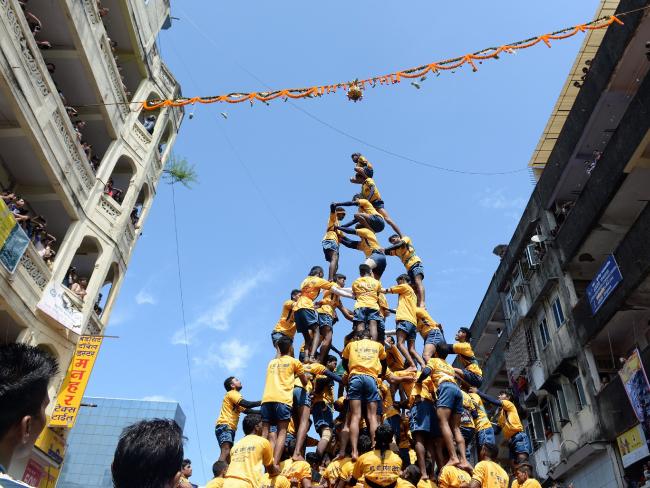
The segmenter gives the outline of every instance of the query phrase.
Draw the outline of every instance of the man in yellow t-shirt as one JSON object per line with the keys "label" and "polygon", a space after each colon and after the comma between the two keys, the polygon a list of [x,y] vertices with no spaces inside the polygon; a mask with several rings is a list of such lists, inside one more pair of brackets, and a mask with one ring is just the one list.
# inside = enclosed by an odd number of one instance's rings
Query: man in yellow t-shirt
{"label": "man in yellow t-shirt", "polygon": [[385,339],[385,346],[387,357],[387,365],[390,370],[395,372],[405,370],[405,365],[404,360],[396,346],[395,339],[391,336],[387,336]]}
{"label": "man in yellow t-shirt", "polygon": [[286,336],[293,340],[296,332],[296,327],[293,314],[294,314],[293,308],[294,308],[296,302],[300,296],[300,290],[295,289],[291,291],[290,300],[286,300],[283,304],[281,315],[272,332],[271,335],[273,346],[275,347],[278,339],[283,336]]}
{"label": "man in yellow t-shirt", "polygon": [[338,268],[339,254],[339,246],[341,234],[336,228],[345,217],[346,213],[344,208],[330,205],[330,212],[325,235],[322,240],[322,246],[326,261],[329,263],[328,281],[333,281]]}
{"label": "man in yellow t-shirt", "polygon": [[[324,363],[329,353],[332,341],[334,323],[337,321],[336,308],[342,313],[346,319],[353,320],[353,315],[342,303],[340,297],[335,292],[336,290],[328,290],[324,292],[323,299],[314,305],[318,307],[316,310],[318,317],[319,329],[321,341],[319,348],[319,362]],[[336,273],[333,280],[338,288],[345,288],[346,276],[342,274]]]}
{"label": "man in yellow t-shirt", "polygon": [[359,250],[363,252],[366,258],[365,263],[372,269],[373,275],[378,281],[381,277],[386,267],[386,258],[384,253],[375,233],[371,229],[365,228],[359,223],[354,230],[339,226],[338,229],[347,234],[357,235],[360,239],[359,241],[350,239],[345,236],[341,237],[341,244],[349,248]]}
{"label": "man in yellow t-shirt", "polygon": [[[292,484],[301,488],[311,488],[312,469],[308,461],[302,460],[302,452],[295,452],[296,443],[293,439],[285,446],[283,457],[284,458],[280,464],[281,475],[287,478]],[[295,458],[297,454],[301,459],[296,461]]]}
{"label": "man in yellow t-shirt", "polygon": [[353,487],[358,479],[364,478],[364,483],[373,487],[384,487],[393,486],[397,481],[401,474],[402,462],[401,458],[389,448],[394,434],[390,426],[383,424],[377,428],[375,436],[376,441],[375,450],[366,453],[359,456],[355,464],[349,484]]}
{"label": "man in yellow t-shirt", "polygon": [[223,399],[219,417],[216,422],[215,429],[215,435],[219,443],[220,451],[219,461],[224,461],[229,462],[230,458],[230,451],[234,442],[235,435],[241,412],[260,406],[261,401],[248,401],[243,398],[240,392],[242,388],[241,380],[233,376],[229,376],[224,382],[224,387],[227,392]]}
{"label": "man in yellow t-shirt", "polygon": [[438,488],[460,488],[464,483],[469,484],[471,480],[471,476],[466,471],[462,470],[455,466],[449,465],[445,465],[440,472],[438,478]]}
{"label": "man in yellow t-shirt", "polygon": [[260,436],[262,428],[260,416],[256,414],[250,414],[243,419],[243,429],[245,436],[235,444],[231,450],[231,461],[225,475],[224,488],[247,488],[261,486],[263,470],[266,469],[270,476],[277,475],[277,469],[274,462],[272,447],[268,440]]}
{"label": "man in yellow t-shirt", "polygon": [[224,461],[219,460],[214,463],[212,467],[213,474],[214,478],[206,484],[205,488],[222,488],[225,481],[224,475],[228,467],[228,463]]}
{"label": "man in yellow t-shirt", "polygon": [[471,334],[470,330],[466,327],[460,327],[455,337],[456,342],[453,345],[453,353],[456,353],[464,368],[455,368],[457,374],[463,378],[465,382],[477,388],[481,387],[483,373],[474,354],[473,350],[470,344]]}
{"label": "man in yellow t-shirt", "polygon": [[398,285],[382,290],[383,293],[399,294],[396,316],[397,334],[397,346],[411,369],[417,369],[416,360],[422,367],[426,366],[421,357],[417,352],[415,347],[417,318],[416,313],[417,304],[415,292],[411,286],[409,276],[403,273],[396,280]]}
{"label": "man in yellow t-shirt", "polygon": [[378,324],[381,319],[379,303],[379,295],[381,291],[381,283],[371,276],[371,268],[366,264],[360,264],[359,269],[360,277],[355,280],[352,285],[352,292],[356,299],[354,307],[354,317],[353,324],[356,331],[368,329],[373,340],[378,340],[379,336],[378,331]]}
{"label": "man in yellow t-shirt", "polygon": [[525,462],[515,467],[515,480],[510,488],[541,488],[541,484],[537,480],[532,477],[532,467],[529,463]]}
{"label": "man in yellow t-shirt", "polygon": [[476,406],[477,417],[475,419],[476,432],[477,446],[477,450],[480,451],[481,447],[486,444],[496,444],[495,436],[493,427],[482,401],[481,397],[477,394],[475,388],[471,388],[469,394]]}
{"label": "man in yellow t-shirt", "polygon": [[395,234],[389,237],[390,247],[384,249],[385,254],[399,257],[406,269],[409,277],[414,287],[417,297],[417,307],[425,307],[425,291],[423,283],[424,275],[424,268],[420,258],[416,254],[410,237]]}
{"label": "man in yellow t-shirt", "polygon": [[349,222],[341,226],[345,228],[350,227],[356,223],[377,233],[383,231],[385,226],[385,222],[383,216],[378,212],[370,201],[364,198],[362,198],[360,194],[355,194],[352,201],[338,203],[333,205],[342,207],[355,205],[358,206],[358,212],[354,214],[354,218]]}
{"label": "man in yellow t-shirt", "polygon": [[421,478],[421,472],[419,468],[415,464],[411,464],[403,470],[401,475],[396,484],[396,488],[416,488],[420,482]]}
{"label": "man in yellow t-shirt", "polygon": [[446,343],[442,329],[442,325],[433,319],[425,308],[419,307],[416,310],[416,319],[417,317],[416,329],[424,340],[424,345],[422,358],[425,363],[432,357],[437,355],[437,347],[442,344]]}
{"label": "man in yellow t-shirt", "polygon": [[284,448],[288,424],[291,418],[295,377],[299,378],[302,385],[306,387],[308,383],[302,363],[293,357],[288,355],[292,347],[292,342],[288,337],[278,339],[277,346],[279,356],[268,363],[265,385],[261,403],[261,412],[263,427],[263,436],[268,439],[270,426],[277,425],[277,437],[274,449],[274,462],[278,464]]}
{"label": "man in yellow t-shirt", "polygon": [[386,371],[386,356],[384,348],[381,343],[371,340],[369,331],[364,329],[356,333],[357,340],[350,342],[345,348],[342,355],[342,361],[344,369],[349,374],[348,389],[349,412],[350,420],[349,424],[352,459],[356,460],[358,456],[359,425],[362,415],[362,404],[365,402],[371,440],[374,444],[374,435],[377,428],[377,402],[381,401],[377,384],[377,378],[384,375]]}
{"label": "man in yellow t-shirt", "polygon": [[469,488],[508,488],[509,481],[509,477],[505,470],[498,464],[494,461],[498,455],[498,449],[495,445],[486,444],[481,449],[478,457],[482,460],[474,467]]}

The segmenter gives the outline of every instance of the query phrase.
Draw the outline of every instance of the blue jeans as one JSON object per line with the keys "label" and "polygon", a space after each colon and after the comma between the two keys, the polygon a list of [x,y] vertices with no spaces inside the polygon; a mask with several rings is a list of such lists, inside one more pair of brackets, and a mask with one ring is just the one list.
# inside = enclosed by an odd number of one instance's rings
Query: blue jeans
{"label": "blue jeans", "polygon": [[425,344],[433,344],[437,345],[446,343],[443,332],[438,328],[433,328],[427,336],[425,340]]}
{"label": "blue jeans", "polygon": [[313,418],[315,430],[320,433],[322,428],[327,428],[332,429],[334,425],[332,409],[324,402],[321,401],[314,404],[311,409],[311,413]]}
{"label": "blue jeans", "polygon": [[296,326],[297,331],[302,334],[307,333],[309,330],[318,325],[318,315],[315,310],[306,308],[297,310],[294,314],[294,319]]}
{"label": "blue jeans", "polygon": [[401,429],[401,419],[399,414],[395,414],[384,421],[384,423],[390,426],[393,430],[396,444],[399,444],[399,441]]}
{"label": "blue jeans", "polygon": [[416,432],[420,431],[429,433],[431,430],[431,419],[432,415],[436,415],[433,410],[433,405],[431,401],[423,400],[413,404],[410,410],[410,417],[409,419],[411,432]]}
{"label": "blue jeans", "polygon": [[366,218],[371,227],[373,232],[378,233],[383,231],[385,227],[385,223],[384,218],[379,215],[368,215]]}
{"label": "blue jeans", "polygon": [[274,425],[281,421],[288,421],[291,417],[291,408],[289,405],[279,402],[266,402],[261,405],[261,413],[262,421],[269,424]]}
{"label": "blue jeans", "polygon": [[461,426],[460,429],[466,445],[466,456],[469,460],[471,449],[470,451],[470,446],[475,434],[475,430],[472,428]]}
{"label": "blue jeans", "polygon": [[407,341],[416,341],[417,331],[416,327],[413,323],[406,321],[399,321],[396,325],[397,330],[405,332],[407,337]]}
{"label": "blue jeans", "polygon": [[438,397],[437,402],[437,408],[449,408],[453,413],[462,414],[463,410],[463,399],[461,389],[454,383],[446,381],[439,385],[437,392]]}
{"label": "blue jeans", "polygon": [[322,240],[322,246],[325,258],[327,262],[331,261],[333,253],[339,253],[339,244],[333,240]]}
{"label": "blue jeans", "polygon": [[477,437],[478,449],[487,444],[496,445],[495,435],[492,427],[482,430],[477,431]]}
{"label": "blue jeans", "polygon": [[348,385],[348,400],[358,400],[368,402],[381,401],[376,380],[372,376],[366,375],[355,375],[350,378]]}
{"label": "blue jeans", "polygon": [[368,324],[370,320],[374,320],[379,322],[382,318],[378,310],[371,308],[365,307],[361,307],[354,310],[354,322],[362,322]]}
{"label": "blue jeans", "polygon": [[509,443],[510,458],[514,460],[517,458],[517,454],[526,454],[530,455],[532,451],[530,440],[525,432],[518,432],[510,438]]}
{"label": "blue jeans", "polygon": [[300,387],[294,387],[293,392],[293,407],[296,408],[305,406],[306,407],[311,407],[311,399],[308,393],[304,388]]}
{"label": "blue jeans", "polygon": [[417,275],[421,275],[423,280],[424,278],[424,268],[421,262],[417,262],[412,266],[408,269],[407,273],[410,278],[412,282],[414,282]]}
{"label": "blue jeans", "polygon": [[230,443],[231,445],[234,443],[235,431],[225,424],[217,424],[215,427],[215,435],[218,441],[219,446],[225,443]]}
{"label": "blue jeans", "polygon": [[371,260],[375,263],[375,267],[373,269],[378,276],[382,275],[386,268],[386,258],[384,254],[376,252],[372,252],[370,256],[366,258]]}
{"label": "blue jeans", "polygon": [[274,347],[275,347],[279,339],[280,339],[283,337],[289,337],[284,334],[280,332],[275,332],[275,331],[271,333],[272,342]]}
{"label": "blue jeans", "polygon": [[325,327],[333,328],[333,318],[329,315],[328,314],[318,313],[318,320],[319,326],[320,328]]}

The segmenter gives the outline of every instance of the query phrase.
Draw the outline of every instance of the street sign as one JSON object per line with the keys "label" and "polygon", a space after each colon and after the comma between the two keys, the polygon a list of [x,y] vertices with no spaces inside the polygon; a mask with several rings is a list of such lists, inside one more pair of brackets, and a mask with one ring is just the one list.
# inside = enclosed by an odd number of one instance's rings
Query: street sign
{"label": "street sign", "polygon": [[587,296],[593,315],[595,315],[610,295],[623,279],[619,268],[613,255],[609,255],[594,278],[587,287],[586,292]]}

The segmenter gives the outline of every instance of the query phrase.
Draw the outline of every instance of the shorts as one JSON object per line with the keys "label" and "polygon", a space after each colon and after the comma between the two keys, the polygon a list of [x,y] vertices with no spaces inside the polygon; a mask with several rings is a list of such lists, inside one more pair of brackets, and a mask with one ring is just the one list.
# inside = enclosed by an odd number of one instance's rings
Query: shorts
{"label": "shorts", "polygon": [[432,401],[423,400],[413,404],[410,410],[409,424],[411,432],[424,432],[429,433],[431,429],[431,419],[434,414]]}
{"label": "shorts", "polygon": [[421,262],[417,262],[412,266],[408,269],[407,273],[412,282],[414,282],[417,275],[421,275],[422,279],[424,279],[424,268]]}
{"label": "shorts", "polygon": [[417,333],[416,327],[413,323],[406,321],[397,321],[397,331],[402,331],[406,333],[406,337],[407,341],[415,341]]}
{"label": "shorts", "polygon": [[372,230],[376,233],[382,232],[385,227],[385,221],[383,217],[379,215],[367,215],[366,218]]}
{"label": "shorts", "polygon": [[318,325],[318,315],[315,310],[306,308],[298,309],[294,314],[294,319],[296,326],[297,331],[302,334],[308,333],[309,330]]}
{"label": "shorts", "polygon": [[217,424],[215,427],[215,435],[218,441],[219,446],[225,443],[230,443],[231,445],[234,443],[235,431],[225,424]]}
{"label": "shorts", "polygon": [[482,381],[482,376],[479,375],[466,369],[461,369],[462,372],[464,380],[471,385],[477,388],[481,387]]}
{"label": "shorts", "polygon": [[291,417],[291,406],[280,402],[267,402],[262,404],[260,409],[261,413],[262,421],[276,426],[279,421],[288,421]]}
{"label": "shorts", "polygon": [[467,446],[470,446],[469,445],[474,437],[475,433],[475,429],[467,427],[461,426],[460,425],[460,430],[463,437]]}
{"label": "shorts", "polygon": [[448,381],[445,381],[440,384],[437,391],[437,408],[446,408],[451,409],[452,413],[461,414],[463,413],[463,399],[461,390],[457,385]]}
{"label": "shorts", "polygon": [[330,240],[322,240],[322,246],[325,258],[327,262],[330,262],[332,258],[332,254],[336,252],[337,254],[339,251],[339,245],[336,241]]}
{"label": "shorts", "polygon": [[366,262],[377,275],[381,276],[386,268],[386,258],[384,254],[377,252],[372,252],[370,256],[367,258]]}
{"label": "shorts", "polygon": [[401,418],[399,414],[395,414],[384,421],[384,425],[385,424],[389,425],[392,429],[394,434],[395,442],[399,443],[400,434],[401,430]]}
{"label": "shorts", "polygon": [[486,429],[477,431],[477,439],[478,449],[487,444],[496,445],[496,441],[494,431],[492,427]]}
{"label": "shorts", "polygon": [[371,308],[365,307],[361,307],[354,310],[354,322],[362,322],[368,324],[372,320],[379,322],[382,318],[378,310]]}
{"label": "shorts", "polygon": [[446,343],[443,332],[438,328],[433,328],[428,334],[425,340],[425,345],[430,344],[434,344],[437,346],[441,344],[445,344]]}
{"label": "shorts", "polygon": [[375,402],[381,400],[376,380],[374,377],[367,375],[355,375],[350,378],[348,385],[348,391],[347,400],[358,400],[368,402]]}
{"label": "shorts", "polygon": [[320,328],[325,327],[333,328],[333,319],[330,315],[318,313],[318,323]]}
{"label": "shorts", "polygon": [[314,404],[311,409],[311,413],[313,418],[315,430],[320,433],[321,429],[326,428],[333,429],[334,425],[332,409],[324,402],[321,401]]}
{"label": "shorts", "polygon": [[385,205],[383,200],[377,200],[373,202],[371,202],[373,206],[376,210],[383,209]]}
{"label": "shorts", "polygon": [[304,388],[300,387],[294,387],[293,392],[293,407],[311,407],[311,398],[308,392]]}
{"label": "shorts", "polygon": [[291,442],[295,442],[296,438],[294,434],[292,434],[289,432],[286,433],[285,442],[285,446],[288,446]]}
{"label": "shorts", "polygon": [[274,348],[277,344],[278,340],[282,338],[283,337],[290,337],[280,332],[273,331],[271,334],[271,337]]}
{"label": "shorts", "polygon": [[510,438],[509,443],[510,459],[516,460],[517,454],[526,454],[530,455],[532,452],[531,444],[527,434],[524,432],[518,432]]}

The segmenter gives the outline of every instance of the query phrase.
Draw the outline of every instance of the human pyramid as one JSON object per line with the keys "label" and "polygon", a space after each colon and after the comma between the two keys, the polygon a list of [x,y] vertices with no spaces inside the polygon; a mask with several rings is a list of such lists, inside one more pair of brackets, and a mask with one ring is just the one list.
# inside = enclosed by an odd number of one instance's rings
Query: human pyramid
{"label": "human pyramid", "polygon": [[[510,394],[504,391],[495,399],[478,390],[482,382],[482,371],[470,344],[470,329],[461,326],[453,343],[446,343],[442,325],[433,319],[425,307],[424,269],[410,238],[403,234],[387,212],[373,177],[373,166],[361,153],[352,154],[355,175],[349,180],[362,188],[351,201],[332,203],[322,247],[329,266],[326,280],[322,266],[313,266],[299,288],[292,291],[270,336],[278,355],[267,366],[265,386],[261,401],[247,401],[241,395],[242,382],[231,376],[224,381],[226,392],[214,430],[222,453],[213,468],[215,477],[207,487],[244,488],[266,486],[335,487],[406,488],[418,486],[507,488],[510,477],[496,461],[498,453],[494,429],[500,429],[508,443],[517,487],[537,487],[528,458],[531,447]],[[340,245],[363,252],[366,261],[359,266],[359,277],[346,289],[346,277],[338,272]],[[400,258],[406,270],[386,289],[380,281],[387,264],[386,255]],[[333,328],[338,319],[336,310],[352,323],[352,331],[345,336],[342,351],[332,344]],[[382,248],[377,237],[387,224],[396,232],[389,237],[390,247]],[[248,413],[243,421],[244,439],[233,442],[241,413]],[[293,343],[297,331],[305,339],[296,360]],[[495,428],[488,416],[484,401],[497,407]],[[359,207],[350,222],[343,224],[346,207]],[[390,309],[385,294],[398,294],[397,310]],[[473,467],[468,460],[474,443],[480,461]],[[456,354],[461,367],[454,367],[445,360],[449,354]],[[394,313],[396,330],[386,330],[386,319]],[[421,355],[415,346],[418,332],[424,342]],[[342,298],[355,300],[352,311],[343,304]],[[312,423],[319,440],[307,436]],[[306,447],[315,447],[315,451],[304,454]],[[341,355],[341,365],[331,351]],[[338,383],[338,394],[334,396],[334,383]]]}

